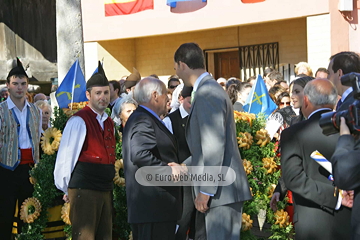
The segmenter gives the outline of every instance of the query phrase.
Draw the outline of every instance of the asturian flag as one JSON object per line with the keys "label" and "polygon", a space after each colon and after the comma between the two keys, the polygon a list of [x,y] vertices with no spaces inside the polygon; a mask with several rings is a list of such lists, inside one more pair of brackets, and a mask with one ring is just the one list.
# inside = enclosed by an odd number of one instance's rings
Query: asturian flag
{"label": "asturian flag", "polygon": [[68,108],[68,103],[87,101],[86,94],[86,84],[84,76],[79,65],[79,60],[77,59],[73,65],[72,65],[56,92],[56,97],[58,104],[60,108]]}
{"label": "asturian flag", "polygon": [[[178,2],[189,1],[196,1],[194,0],[167,0],[167,5],[173,8],[177,7],[176,6],[177,1]],[[207,0],[202,0],[202,2],[207,2]]]}
{"label": "asturian flag", "polygon": [[270,97],[264,81],[260,75],[258,75],[257,79],[251,90],[244,106],[243,105],[243,109],[247,112],[256,114],[260,113],[264,113],[266,118],[277,108],[277,106]]}

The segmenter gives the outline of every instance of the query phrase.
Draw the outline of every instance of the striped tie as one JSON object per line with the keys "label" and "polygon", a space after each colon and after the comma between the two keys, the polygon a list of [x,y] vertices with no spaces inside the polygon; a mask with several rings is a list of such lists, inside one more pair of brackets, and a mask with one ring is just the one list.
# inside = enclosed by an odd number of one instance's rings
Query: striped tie
{"label": "striped tie", "polygon": [[339,109],[342,104],[343,103],[341,99],[339,99],[336,106],[336,111]]}

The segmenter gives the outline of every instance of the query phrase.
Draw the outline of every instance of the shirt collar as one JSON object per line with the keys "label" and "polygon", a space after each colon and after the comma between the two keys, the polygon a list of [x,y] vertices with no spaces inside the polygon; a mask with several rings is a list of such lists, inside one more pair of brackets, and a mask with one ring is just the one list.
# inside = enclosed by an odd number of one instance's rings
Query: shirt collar
{"label": "shirt collar", "polygon": [[103,115],[101,115],[95,111],[90,107],[90,108],[96,115],[96,119],[100,122],[104,122],[108,117],[107,113],[104,111]]}
{"label": "shirt collar", "polygon": [[309,115],[307,119],[310,119],[311,117],[312,116],[316,113],[320,111],[328,110],[332,111],[332,109],[328,108],[322,108],[318,109],[314,111]]}
{"label": "shirt collar", "polygon": [[[6,100],[8,105],[8,109],[17,108],[17,107],[11,99],[10,95]],[[25,100],[25,105],[23,106],[27,107],[30,106],[30,105],[26,99]]]}
{"label": "shirt collar", "polygon": [[111,106],[115,106],[114,105],[119,98],[118,96],[115,100],[110,103]]}
{"label": "shirt collar", "polygon": [[188,112],[187,113],[183,106],[182,103],[179,108],[180,114],[182,119],[183,118],[184,118],[188,116],[189,115]]}
{"label": "shirt collar", "polygon": [[160,118],[154,111],[147,107],[143,105],[139,105],[142,107],[152,114],[153,115],[160,121],[162,122],[162,120]]}
{"label": "shirt collar", "polygon": [[200,83],[203,79],[205,76],[209,75],[209,73],[207,72],[205,72],[199,76],[195,82],[193,88],[194,93],[197,89]]}
{"label": "shirt collar", "polygon": [[341,101],[344,102],[346,98],[353,90],[353,89],[354,88],[350,87],[342,94]]}

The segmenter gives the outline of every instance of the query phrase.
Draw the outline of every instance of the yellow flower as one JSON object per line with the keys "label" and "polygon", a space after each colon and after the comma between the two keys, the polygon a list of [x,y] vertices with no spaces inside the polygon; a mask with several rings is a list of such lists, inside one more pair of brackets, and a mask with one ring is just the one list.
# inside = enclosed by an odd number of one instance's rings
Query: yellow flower
{"label": "yellow flower", "polygon": [[270,141],[271,140],[267,131],[268,130],[262,129],[258,131],[257,131],[255,135],[255,138],[257,142],[255,143],[258,145],[260,145],[260,147],[263,147],[267,145]]}
{"label": "yellow flower", "polygon": [[262,160],[264,168],[267,169],[267,173],[270,174],[276,171],[277,167],[277,165],[275,161],[274,162],[273,158],[263,158]]}
{"label": "yellow flower", "polygon": [[44,133],[42,137],[41,138],[41,147],[45,154],[50,155],[54,154],[58,149],[62,135],[60,131],[55,128],[48,128]]}
{"label": "yellow flower", "polygon": [[[27,223],[31,223],[35,221],[40,215],[41,209],[41,205],[38,199],[33,197],[32,198],[28,198],[22,203],[20,211],[20,219]],[[29,214],[29,208],[32,207],[34,208],[34,212],[31,214]]]}
{"label": "yellow flower", "polygon": [[237,136],[239,148],[249,149],[251,146],[253,142],[253,138],[250,133],[246,132],[245,133],[239,132],[238,137]]}
{"label": "yellow flower", "polygon": [[243,165],[247,175],[248,175],[253,171],[253,167],[250,161],[248,161],[245,159],[243,159]]}
{"label": "yellow flower", "polygon": [[71,225],[71,222],[69,217],[70,211],[70,203],[64,203],[64,204],[61,210],[61,218],[63,221],[65,223],[69,225]]}
{"label": "yellow flower", "polygon": [[250,215],[245,214],[247,213],[242,213],[242,223],[241,230],[243,231],[247,231],[249,230],[253,227],[252,222],[253,224],[253,220],[250,219]]}
{"label": "yellow flower", "polygon": [[268,197],[271,198],[276,187],[276,185],[275,184],[271,184],[268,188]]}
{"label": "yellow flower", "polygon": [[125,179],[121,177],[120,178],[119,172],[122,167],[123,169],[123,161],[121,158],[120,160],[116,160],[114,165],[115,167],[115,176],[113,180],[116,185],[121,186],[125,186]]}
{"label": "yellow flower", "polygon": [[249,122],[250,126],[252,126],[252,120],[255,120],[256,119],[256,115],[254,114],[243,112],[234,111],[234,116],[235,122],[241,121],[245,121]]}
{"label": "yellow flower", "polygon": [[276,221],[275,224],[277,224],[281,227],[279,228],[283,228],[289,225],[290,224],[289,221],[289,217],[287,212],[282,209],[277,211],[276,210],[275,217]]}

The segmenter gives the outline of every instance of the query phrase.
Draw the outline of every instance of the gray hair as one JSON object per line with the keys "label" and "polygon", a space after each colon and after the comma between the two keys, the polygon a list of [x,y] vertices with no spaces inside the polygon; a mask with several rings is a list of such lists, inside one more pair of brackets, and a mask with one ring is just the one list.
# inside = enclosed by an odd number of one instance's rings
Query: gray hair
{"label": "gray hair", "polygon": [[335,106],[338,96],[337,91],[334,85],[329,81],[329,82],[332,86],[331,90],[330,92],[326,91],[323,89],[321,84],[316,84],[313,82],[311,82],[315,80],[313,80],[309,82],[311,84],[306,84],[305,88],[304,89],[304,95],[308,97],[309,101],[316,106],[331,105]]}
{"label": "gray hair", "polygon": [[119,116],[123,109],[126,103],[127,104],[133,104],[137,107],[136,108],[138,107],[138,103],[129,95],[127,95],[123,97],[118,99],[114,105],[112,110],[111,117],[115,123],[115,124],[119,125],[121,124],[121,120]]}
{"label": "gray hair", "polygon": [[142,79],[135,87],[133,95],[134,98],[139,104],[148,103],[150,102],[152,93],[156,91],[159,95],[166,94],[166,87],[164,83],[160,80],[155,78],[149,77]]}
{"label": "gray hair", "polygon": [[38,101],[34,103],[36,107],[37,106],[40,110],[43,110],[43,108],[48,107],[50,111],[50,116],[52,112],[52,110],[51,105],[46,101],[42,100],[38,100]]}

